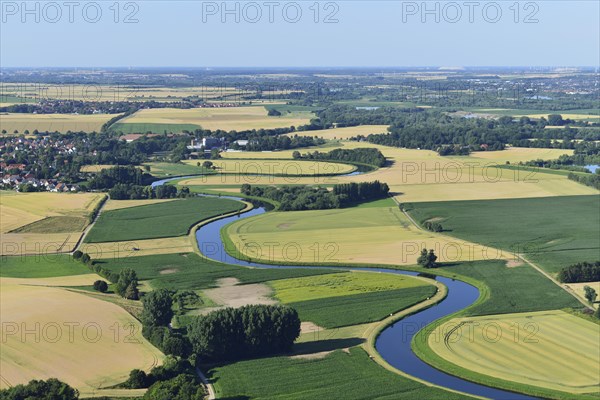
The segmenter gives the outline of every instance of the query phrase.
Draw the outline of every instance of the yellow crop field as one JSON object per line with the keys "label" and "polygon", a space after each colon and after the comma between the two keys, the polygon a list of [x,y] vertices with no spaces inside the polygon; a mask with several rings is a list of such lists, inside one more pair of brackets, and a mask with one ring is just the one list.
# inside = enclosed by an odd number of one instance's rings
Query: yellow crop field
{"label": "yellow crop field", "polygon": [[81,236],[83,229],[87,224],[90,213],[102,198],[103,194],[93,193],[51,193],[47,192],[31,193],[20,193],[3,191],[0,196],[0,241],[1,245],[0,254],[5,255],[53,253],[71,251]]}
{"label": "yellow crop field", "polygon": [[90,243],[83,243],[80,250],[89,254],[94,259],[110,258],[119,259],[124,259],[130,257],[161,254],[180,253],[194,252],[194,246],[191,238],[187,236],[174,237],[154,239],[126,241],[116,242]]}
{"label": "yellow crop field", "polygon": [[321,137],[325,139],[348,139],[360,135],[367,136],[370,134],[374,134],[387,133],[388,125],[361,125],[359,126],[348,127],[320,130],[304,131],[287,134],[287,136],[299,135],[304,136]]}
{"label": "yellow crop field", "polygon": [[445,359],[464,368],[505,380],[571,393],[598,393],[600,382],[599,368],[600,362],[600,331],[597,324],[561,311],[544,311],[538,312],[452,319],[434,330],[428,338],[428,343],[432,350]]}
{"label": "yellow crop field", "polygon": [[460,261],[505,258],[509,256],[495,250],[484,248],[480,245],[452,238],[444,235],[423,231],[415,227],[397,207],[387,207],[362,207],[343,209],[269,213],[238,221],[228,226],[226,232],[239,252],[247,257],[269,261],[333,263],[338,262],[408,265],[415,264],[421,248],[433,248],[441,261]]}
{"label": "yellow crop field", "polygon": [[87,217],[104,195],[96,193],[52,193],[48,192],[28,193],[19,193],[11,191],[2,191],[0,195],[0,211],[1,215],[0,224],[0,232],[4,233],[34,222],[50,216],[64,216]]}
{"label": "yellow crop field", "polygon": [[107,211],[125,208],[161,203],[175,201],[178,199],[151,199],[145,200],[147,199],[141,200],[117,200],[109,199],[103,208],[103,211]]}
{"label": "yellow crop field", "polygon": [[45,254],[62,253],[72,251],[77,243],[83,232],[73,232],[71,233],[0,233],[0,240],[1,244],[0,255],[24,255]]}
{"label": "yellow crop field", "polygon": [[[217,172],[224,174],[244,174],[295,175],[345,174],[356,170],[354,166],[346,164],[307,160],[260,160],[248,159],[249,160],[238,159],[232,160],[224,159],[210,161],[217,167]],[[197,161],[193,160],[188,160],[184,163],[191,165],[196,165]]]}
{"label": "yellow crop field", "polygon": [[320,275],[308,277],[295,278],[273,281],[269,284],[275,289],[275,296],[281,303],[288,303],[340,296],[392,290],[427,285],[427,282],[411,277],[398,275],[382,274],[377,274],[365,272],[345,272],[343,273]]}
{"label": "yellow crop field", "polygon": [[178,109],[168,108],[140,110],[131,116],[119,121],[119,124],[133,123],[138,124],[168,124],[173,125],[192,124],[206,129],[239,130],[278,128],[303,125],[308,123],[312,114],[308,113],[298,113],[287,116],[276,117],[267,115],[267,110],[261,106],[247,107],[204,108],[184,109]]}
{"label": "yellow crop field", "polygon": [[116,117],[118,114],[98,114],[90,115],[68,114],[46,114],[14,113],[2,113],[0,116],[0,131],[5,131],[9,134],[13,134],[15,130],[22,134],[26,129],[31,133],[36,129],[41,132],[53,132],[57,131],[63,133],[70,131],[99,132],[103,124],[112,118]]}
{"label": "yellow crop field", "polygon": [[[565,285],[583,299],[585,299],[585,295],[584,286],[588,286],[594,289],[596,293],[600,294],[600,281],[595,282],[589,282],[575,283],[567,284]],[[597,298],[595,306],[600,308],[600,298]]]}
{"label": "yellow crop field", "polygon": [[32,279],[0,278],[0,301],[3,342],[0,354],[0,365],[2,372],[1,388],[27,382],[32,379],[45,379],[54,377],[66,382],[81,391],[82,395],[95,393],[99,388],[112,386],[126,380],[131,369],[138,368],[148,371],[154,366],[161,364],[164,356],[141,336],[141,324],[123,309],[115,304],[62,288],[40,285],[70,285],[89,284],[100,277],[91,274],[75,277],[66,277],[46,279]]}
{"label": "yellow crop field", "polygon": [[[74,100],[85,101],[147,101],[151,100],[167,102],[172,101],[177,101],[185,97],[195,96],[206,99],[223,98],[230,101],[242,101],[241,97],[257,92],[253,90],[244,90],[233,87],[217,86],[165,87],[125,85],[71,84],[9,83],[3,83],[0,96],[19,96],[24,98],[41,100],[46,99]],[[263,92],[263,96],[268,99],[268,95],[285,94],[291,91],[272,90]]]}
{"label": "yellow crop field", "polygon": [[[503,151],[489,152],[474,152],[470,156],[452,157],[441,157],[435,151],[395,148],[356,142],[338,142],[335,147],[317,149],[321,151],[329,151],[338,147],[349,148],[370,147],[377,148],[392,162],[391,166],[383,167],[370,173],[343,177],[222,177],[210,176],[186,179],[179,184],[192,185],[230,185],[246,183],[258,185],[281,184],[304,184],[331,185],[339,183],[379,180],[388,184],[393,195],[399,202],[411,202],[439,200],[464,200],[508,198],[546,197],[551,196],[596,194],[597,190],[569,180],[563,175],[539,172],[517,171],[498,167],[509,163],[513,164],[523,161],[541,158],[546,159],[554,159],[563,154],[572,154],[572,150],[553,149],[511,148]],[[227,159],[242,158],[292,158],[292,151],[280,152],[255,152],[223,153]]]}

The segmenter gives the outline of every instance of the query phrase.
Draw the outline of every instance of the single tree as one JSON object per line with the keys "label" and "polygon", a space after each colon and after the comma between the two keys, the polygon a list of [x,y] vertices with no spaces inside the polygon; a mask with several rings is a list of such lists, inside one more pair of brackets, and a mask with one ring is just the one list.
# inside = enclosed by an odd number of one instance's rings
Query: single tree
{"label": "single tree", "polygon": [[173,312],[172,308],[173,302],[172,294],[169,290],[163,289],[157,289],[145,295],[142,300],[144,307],[141,318],[144,324],[144,325],[161,326],[165,326],[169,324],[173,316]]}
{"label": "single tree", "polygon": [[95,290],[100,292],[105,293],[108,291],[108,283],[102,280],[98,280],[94,282],[93,287]]}
{"label": "single tree", "polygon": [[596,292],[592,287],[588,286],[584,286],[584,295],[590,304],[594,303],[597,297],[597,293]]}

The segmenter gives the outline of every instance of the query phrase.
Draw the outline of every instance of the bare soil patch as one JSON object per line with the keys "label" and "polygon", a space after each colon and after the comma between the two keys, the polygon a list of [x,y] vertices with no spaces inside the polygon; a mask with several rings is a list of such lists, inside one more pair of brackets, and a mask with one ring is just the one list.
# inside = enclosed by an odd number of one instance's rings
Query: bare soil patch
{"label": "bare soil patch", "polygon": [[[219,287],[202,291],[209,299],[223,307],[232,307],[236,308],[251,304],[275,304],[278,302],[272,298],[273,289],[265,284],[255,284],[239,285],[239,280],[235,278],[223,278],[216,281]],[[209,311],[220,308],[213,308]]]}

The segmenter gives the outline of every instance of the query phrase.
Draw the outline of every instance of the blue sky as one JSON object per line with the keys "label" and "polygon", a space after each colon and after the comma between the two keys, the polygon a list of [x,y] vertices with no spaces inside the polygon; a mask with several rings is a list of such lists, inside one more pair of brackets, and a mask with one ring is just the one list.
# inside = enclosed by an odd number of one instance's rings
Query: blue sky
{"label": "blue sky", "polygon": [[[46,1],[27,3],[28,11],[23,9],[21,1],[1,1],[0,62],[1,67],[56,66],[104,67],[113,66],[185,66],[189,67],[218,66],[250,67],[273,66],[598,66],[600,62],[600,1],[477,1],[470,8],[465,1],[449,2],[427,2],[425,13],[421,2],[391,1],[340,1],[330,2],[292,1],[226,2],[229,13],[225,13],[222,2],[148,0],[118,3],[119,13],[115,13],[114,1],[78,1],[71,9],[61,0],[54,3]],[[131,14],[130,23],[123,22]]]}

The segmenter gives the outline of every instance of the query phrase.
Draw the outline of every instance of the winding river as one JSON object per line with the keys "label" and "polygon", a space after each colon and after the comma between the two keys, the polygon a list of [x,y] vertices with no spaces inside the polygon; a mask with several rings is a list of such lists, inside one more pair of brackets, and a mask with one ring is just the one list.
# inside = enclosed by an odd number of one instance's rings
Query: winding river
{"label": "winding river", "polygon": [[[420,329],[438,319],[461,310],[474,303],[480,295],[477,288],[464,282],[443,277],[435,278],[449,289],[446,298],[438,304],[402,319],[396,322],[383,330],[376,341],[376,349],[387,362],[396,368],[410,375],[443,387],[478,396],[494,399],[513,399],[518,400],[535,398],[529,396],[497,389],[471,382],[443,372],[422,361],[412,350],[411,345],[413,338]],[[196,237],[199,249],[206,257],[220,262],[247,267],[275,269],[273,268],[315,268],[308,266],[290,266],[263,264],[245,261],[234,257],[227,253],[220,234],[222,228],[233,221],[258,215],[268,212],[264,207],[256,207],[246,212],[241,214],[223,218],[210,222],[200,227],[196,232]],[[370,271],[415,276],[416,272],[391,269],[375,268],[368,268],[328,267],[333,269]],[[172,178],[155,182],[153,186],[159,185],[178,178]],[[221,197],[236,200],[242,200],[241,198],[230,196]],[[321,266],[317,268],[326,268]]]}
{"label": "winding river", "polygon": [[[396,368],[408,374],[441,386],[467,393],[494,399],[532,399],[533,397],[505,391],[473,383],[445,373],[434,368],[424,362],[413,353],[411,346],[411,341],[420,328],[424,327],[437,319],[464,309],[476,301],[479,296],[478,289],[464,282],[438,276],[437,280],[448,287],[448,295],[441,303],[400,320],[383,330],[376,342],[376,349],[386,361]],[[233,221],[262,214],[267,211],[262,207],[258,207],[240,215],[227,217],[205,224],[197,230],[196,237],[199,248],[204,255],[217,261],[246,267],[263,268],[314,268],[306,266],[302,267],[296,266],[270,265],[250,262],[238,259],[227,253],[220,234],[222,228]],[[417,272],[377,268],[340,268],[345,270],[352,269],[415,276]],[[242,200],[236,197],[223,196],[235,200]]]}

